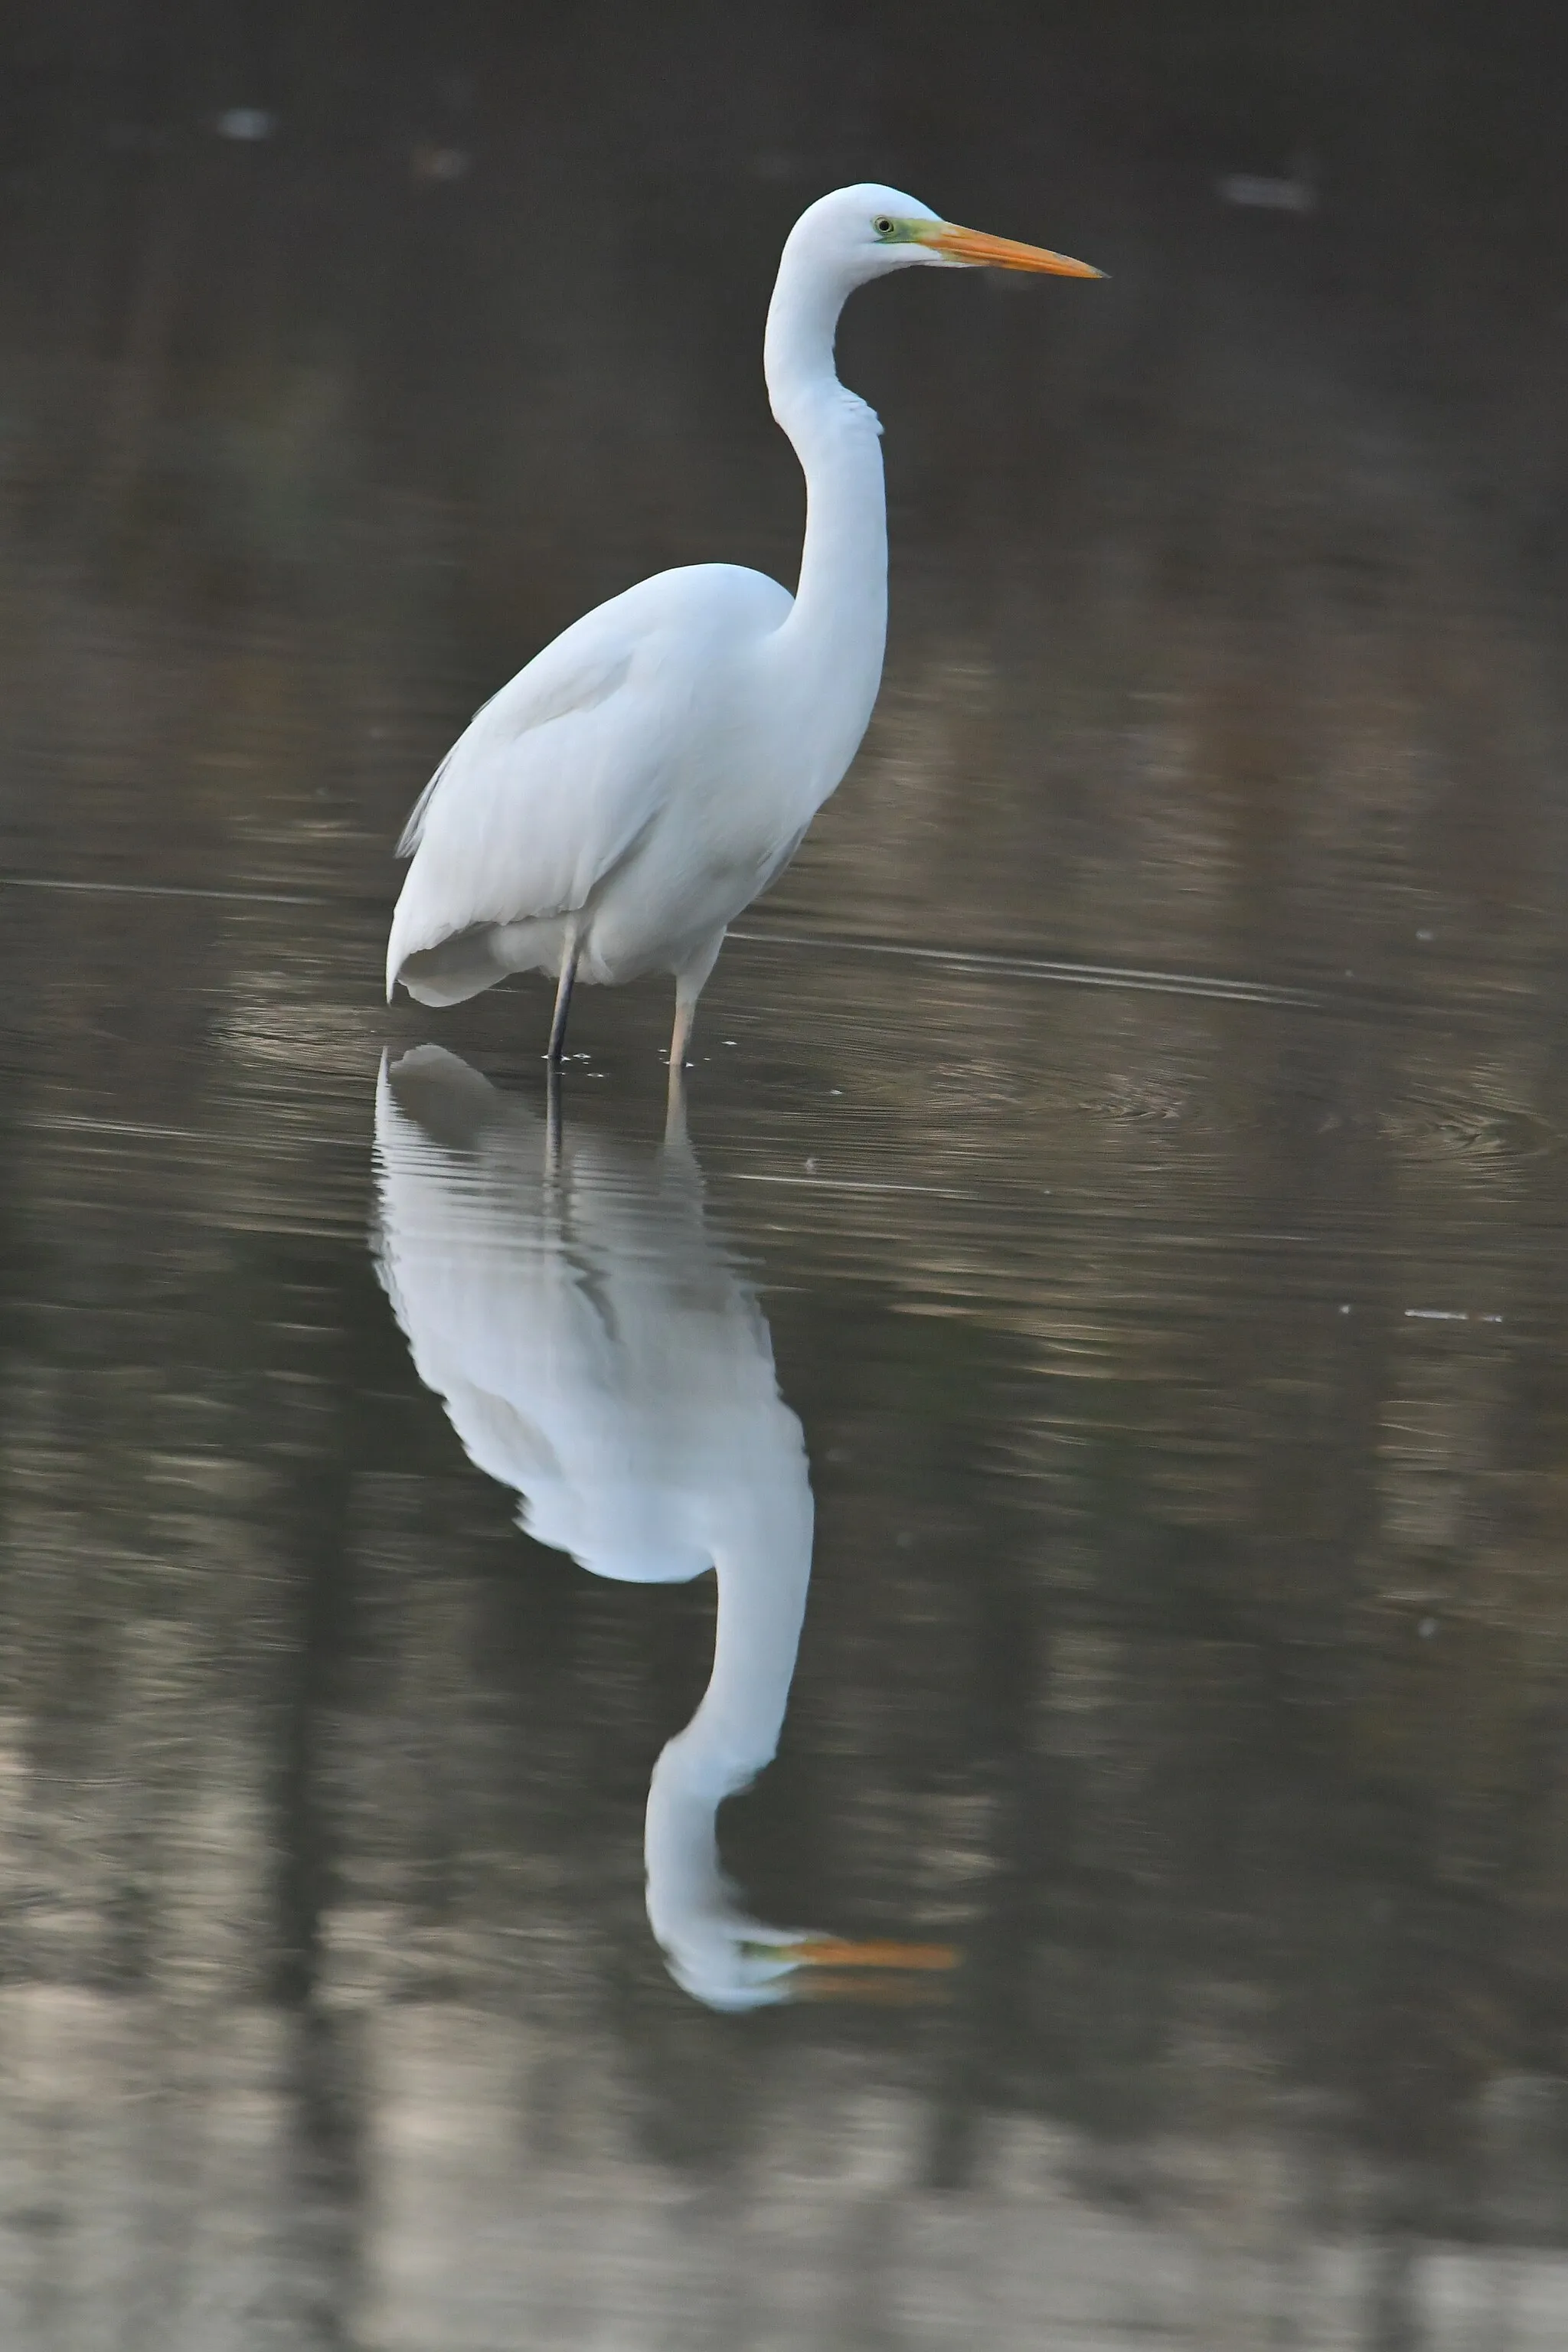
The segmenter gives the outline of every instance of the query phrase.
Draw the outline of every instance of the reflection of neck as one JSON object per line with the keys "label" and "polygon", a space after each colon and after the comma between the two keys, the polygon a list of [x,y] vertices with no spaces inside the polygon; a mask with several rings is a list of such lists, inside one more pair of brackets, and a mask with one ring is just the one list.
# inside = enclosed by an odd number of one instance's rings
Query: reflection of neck
{"label": "reflection of neck", "polygon": [[686,1727],[668,1743],[655,1767],[649,1791],[645,1834],[648,1916],[656,1936],[668,1948],[695,1925],[731,1914],[717,1854],[716,1812],[722,1801],[748,1784],[776,1752],[794,1669],[809,1584],[813,1512],[804,1454],[798,1454],[789,1484],[770,1482],[739,1498],[741,1509],[727,1515],[727,1545],[717,1564],[718,1606],[713,1669],[704,1697]]}

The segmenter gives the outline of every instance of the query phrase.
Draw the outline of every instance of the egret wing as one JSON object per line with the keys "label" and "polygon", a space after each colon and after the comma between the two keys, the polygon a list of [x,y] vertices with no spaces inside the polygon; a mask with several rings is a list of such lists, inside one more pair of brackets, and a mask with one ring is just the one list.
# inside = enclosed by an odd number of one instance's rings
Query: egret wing
{"label": "egret wing", "polygon": [[480,925],[501,925],[566,913],[582,906],[658,814],[668,792],[673,738],[668,688],[657,662],[646,660],[647,636],[627,626],[609,627],[598,613],[552,645],[481,709],[439,767],[409,820],[403,845],[415,858],[398,905],[389,945],[389,976],[409,957]]}
{"label": "egret wing", "polygon": [[632,649],[628,642],[610,640],[574,647],[574,629],[554,641],[476,711],[468,729],[439,762],[411,812],[397,845],[398,857],[411,857],[420,845],[430,804],[454,762],[488,735],[519,738],[560,718],[595,707],[625,681],[629,670]]}

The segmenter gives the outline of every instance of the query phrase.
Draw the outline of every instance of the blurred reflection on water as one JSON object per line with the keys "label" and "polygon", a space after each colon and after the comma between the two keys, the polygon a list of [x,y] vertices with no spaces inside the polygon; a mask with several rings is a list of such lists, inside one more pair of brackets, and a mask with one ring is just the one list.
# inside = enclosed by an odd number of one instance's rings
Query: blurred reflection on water
{"label": "blurred reflection on water", "polygon": [[[1539,387],[1561,382],[1563,141],[1463,145],[1500,105],[1469,54],[1296,11],[1287,56],[1227,15],[1110,10],[1103,70],[980,68],[970,21],[926,8],[898,45],[856,17],[790,48],[760,54],[710,11],[605,9],[525,43],[477,13],[437,61],[414,37],[256,54],[258,87],[180,47],[68,54],[73,16],[29,18],[37,138],[0,105],[0,843],[5,1563],[0,1570],[0,2344],[453,2352],[540,2347],[1354,2346],[1554,2352],[1568,2333],[1568,1444],[1560,446]],[[641,1826],[651,1772],[712,1670],[712,1588],[595,1579],[517,1530],[507,1487],[476,1473],[414,1369],[367,1257],[376,1062],[438,1036],[501,1089],[495,1150],[518,1150],[539,1109],[539,1002],[509,990],[437,1024],[377,1002],[397,824],[466,712],[563,620],[658,563],[728,555],[791,575],[799,490],[762,404],[757,338],[779,236],[819,188],[873,169],[965,216],[1096,255],[1115,275],[1090,313],[976,286],[879,289],[846,321],[844,374],[887,422],[896,600],[888,687],[865,756],[705,998],[690,1109],[714,1222],[669,1318],[715,1313],[734,1344],[725,1409],[774,1414],[775,1478],[805,1476],[760,1321],[811,1454],[816,1554],[780,1755],[721,1816],[724,1861],[759,1917],[953,1944],[950,2000],[710,2013],[669,1981],[643,1912]],[[662,992],[584,1003],[562,1170],[626,1204],[656,1165]],[[1222,175],[1279,173],[1320,158],[1311,213],[1221,204]],[[274,121],[265,140],[198,130],[247,107]],[[1520,195],[1498,196],[1485,158],[1524,151]],[[672,1174],[672,1221],[709,1213]]]}
{"label": "blurred reflection on water", "polygon": [[425,1046],[384,1072],[376,1098],[383,1276],[421,1378],[440,1395],[468,1458],[523,1496],[519,1524],[597,1574],[633,1583],[680,1582],[717,1570],[713,1673],[692,1721],[662,1749],[650,1783],[645,1833],[647,1916],[679,1983],[713,2009],[744,2011],[787,1997],[804,1967],[944,1967],[944,1948],[844,1943],[767,1926],[745,1915],[718,1864],[716,1811],[773,1759],[784,1719],[809,1586],[814,1510],[799,1423],[779,1399],[766,1324],[704,1214],[700,1174],[683,1130],[652,1155],[574,1128],[563,1150],[542,1118],[498,1094],[456,1056]]}

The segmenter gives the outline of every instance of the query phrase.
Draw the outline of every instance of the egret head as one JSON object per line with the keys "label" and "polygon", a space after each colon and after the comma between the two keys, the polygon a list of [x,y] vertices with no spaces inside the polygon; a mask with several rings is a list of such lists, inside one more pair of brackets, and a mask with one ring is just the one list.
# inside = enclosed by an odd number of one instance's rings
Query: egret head
{"label": "egret head", "polygon": [[910,266],[969,267],[986,265],[1037,273],[1097,279],[1105,274],[1086,264],[1048,250],[961,227],[945,220],[910,196],[879,184],[863,184],[832,192],[808,208],[793,228],[786,248],[840,279],[847,289]]}

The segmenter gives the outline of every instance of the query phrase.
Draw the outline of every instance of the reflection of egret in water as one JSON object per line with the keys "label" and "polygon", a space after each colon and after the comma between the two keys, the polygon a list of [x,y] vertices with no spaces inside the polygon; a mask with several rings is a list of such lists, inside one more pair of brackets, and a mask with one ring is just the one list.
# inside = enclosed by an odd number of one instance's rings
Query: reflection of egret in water
{"label": "reflection of egret in water", "polygon": [[381,1075],[377,1108],[383,1276],[421,1378],[442,1396],[458,1438],[476,1465],[519,1492],[527,1531],[599,1574],[645,1583],[681,1580],[715,1568],[719,1592],[713,1674],[692,1721],[664,1748],[652,1776],[645,1832],[648,1919],[679,1984],[712,2007],[741,2009],[784,1998],[805,1969],[942,1967],[945,1948],[846,1942],[763,1925],[742,1912],[718,1864],[715,1815],[722,1800],[747,1785],[775,1752],[793,1674],[810,1575],[814,1508],[800,1425],[778,1394],[767,1328],[752,1295],[706,1223],[699,1167],[682,1134],[653,1152],[576,1130],[553,1146],[544,1119],[440,1049],[423,1046]]}

